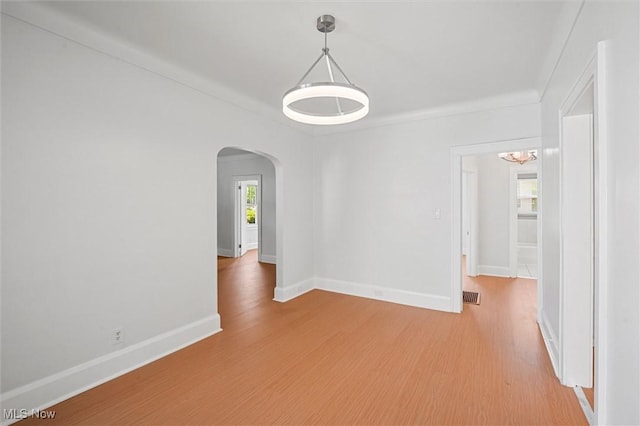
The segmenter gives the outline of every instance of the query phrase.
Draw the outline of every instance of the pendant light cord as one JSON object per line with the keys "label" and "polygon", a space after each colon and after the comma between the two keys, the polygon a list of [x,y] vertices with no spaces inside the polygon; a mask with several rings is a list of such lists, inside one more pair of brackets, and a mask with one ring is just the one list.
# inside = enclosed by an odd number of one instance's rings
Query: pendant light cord
{"label": "pendant light cord", "polygon": [[[344,72],[329,53],[328,44],[328,34],[325,30],[324,35],[324,47],[321,54],[318,58],[302,77],[295,86],[301,85],[304,80],[323,57],[326,56],[327,60],[327,65],[329,72],[332,83],[334,79],[332,71],[331,64],[333,64],[349,85],[354,85],[349,79]],[[340,111],[342,109],[339,107]]]}

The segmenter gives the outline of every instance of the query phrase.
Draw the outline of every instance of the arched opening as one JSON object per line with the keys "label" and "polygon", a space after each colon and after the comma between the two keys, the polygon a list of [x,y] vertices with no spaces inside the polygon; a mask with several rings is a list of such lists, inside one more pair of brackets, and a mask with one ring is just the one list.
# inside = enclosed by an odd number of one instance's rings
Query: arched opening
{"label": "arched opening", "polygon": [[280,164],[274,157],[260,152],[236,147],[226,147],[219,151],[217,159],[217,232],[218,308],[223,328],[233,326],[233,318],[263,303],[272,300],[276,287],[280,281],[282,254],[282,227],[280,218],[282,214],[282,176]]}

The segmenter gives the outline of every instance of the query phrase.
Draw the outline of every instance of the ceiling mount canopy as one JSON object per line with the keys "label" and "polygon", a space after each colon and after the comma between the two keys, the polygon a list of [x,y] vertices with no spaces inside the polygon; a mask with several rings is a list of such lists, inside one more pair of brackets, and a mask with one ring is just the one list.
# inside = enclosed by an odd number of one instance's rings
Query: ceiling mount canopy
{"label": "ceiling mount canopy", "polygon": [[[288,117],[296,121],[308,124],[325,125],[343,124],[355,121],[366,116],[369,110],[369,98],[366,92],[352,83],[330,54],[327,45],[327,34],[335,30],[335,18],[331,15],[321,15],[317,20],[317,29],[324,34],[325,43],[321,54],[296,85],[285,93],[283,97],[283,113]],[[324,58],[329,81],[311,82],[304,81]],[[335,81],[340,75],[343,81]]]}
{"label": "ceiling mount canopy", "polygon": [[537,159],[537,150],[526,150],[528,151],[512,152],[505,152],[497,154],[499,157],[506,161],[519,163],[521,165],[529,161],[533,161]]}

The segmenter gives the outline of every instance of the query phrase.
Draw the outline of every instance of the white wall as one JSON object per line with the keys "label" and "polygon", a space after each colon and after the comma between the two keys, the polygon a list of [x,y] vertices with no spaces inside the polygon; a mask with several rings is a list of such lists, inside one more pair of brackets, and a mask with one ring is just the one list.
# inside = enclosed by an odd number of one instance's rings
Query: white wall
{"label": "white wall", "polygon": [[[311,208],[311,199],[295,196],[306,192],[312,183],[311,138],[156,74],[15,19],[2,15],[2,378],[3,404],[17,404],[16,408],[40,406],[218,330],[216,244],[217,239],[216,178],[217,151],[226,146],[241,147],[270,154],[277,159],[283,181],[283,231],[278,286],[287,287],[313,277],[312,231],[299,210]],[[112,330],[122,326],[126,343],[116,346],[111,345]]]}
{"label": "white wall", "polygon": [[537,219],[533,218],[519,218],[517,222],[517,240],[518,244],[528,245],[533,246],[537,245]]}
{"label": "white wall", "polygon": [[[450,150],[452,146],[538,136],[541,130],[539,105],[505,108],[429,119],[315,138],[312,152],[306,136],[150,72],[3,15],[2,24],[2,229],[2,388],[5,392],[122,350],[109,342],[113,327],[125,328],[125,349],[210,318],[203,333],[215,331],[216,299],[216,156],[221,147],[236,146],[267,153],[277,158],[283,177],[283,254],[278,286],[291,287],[315,274],[320,281],[366,286],[416,297],[424,296],[425,306],[450,297]],[[638,190],[638,3],[587,1],[542,101],[544,245],[544,314],[553,330],[558,330],[559,253],[558,188],[558,107],[594,52],[597,40],[609,39],[609,139],[613,152],[608,188],[610,207],[609,348],[607,399],[609,409],[607,423],[639,424],[639,358],[637,261],[640,256]],[[299,209],[313,207],[313,228]],[[298,197],[312,189],[313,197]]]}
{"label": "white wall", "polygon": [[234,193],[233,176],[262,175],[262,209],[260,213],[262,217],[262,253],[267,261],[275,262],[276,256],[276,210],[275,199],[276,195],[275,180],[275,169],[273,163],[265,157],[250,153],[237,156],[218,157],[218,181],[217,185],[218,191],[218,245],[219,253],[233,253],[234,211]]}
{"label": "white wall", "polygon": [[465,271],[467,275],[473,276],[477,276],[477,260],[473,256],[477,256],[478,246],[478,237],[472,234],[478,232],[478,228],[477,183],[477,156],[465,156],[461,160],[462,164],[461,189],[462,190],[461,209],[462,253],[466,256]]}
{"label": "white wall", "polygon": [[640,181],[638,164],[639,154],[638,108],[639,78],[639,17],[638,2],[611,2],[586,1],[542,100],[543,172],[543,265],[544,299],[542,316],[546,326],[557,335],[559,331],[560,258],[559,207],[559,133],[558,112],[562,103],[596,51],[596,42],[607,39],[607,98],[603,100],[607,110],[608,127],[606,131],[610,151],[607,187],[610,240],[606,242],[610,260],[607,287],[608,331],[608,364],[603,366],[607,381],[599,391],[605,395],[606,412],[603,421],[607,424],[640,424],[640,363],[639,318],[637,306],[639,295],[637,263],[640,256],[638,219],[640,215],[638,191]]}
{"label": "white wall", "polygon": [[[482,275],[510,276],[509,264],[510,246],[510,202],[511,170],[518,167],[518,164],[505,161],[498,157],[497,153],[475,156],[478,179],[478,204],[479,236],[478,273]],[[518,241],[535,243],[537,232],[536,220],[519,219],[518,224]],[[536,166],[538,162],[529,162],[527,166]]]}
{"label": "white wall", "polygon": [[[316,272],[320,283],[339,290],[356,292],[374,288],[378,298],[401,294],[422,300],[422,306],[450,309],[451,285],[451,169],[450,150],[453,146],[540,136],[539,105],[533,104],[422,120],[317,138],[314,145],[314,195],[316,216],[314,229]],[[441,219],[434,218],[436,209],[440,209]]]}
{"label": "white wall", "polygon": [[500,159],[496,153],[477,156],[478,184],[478,205],[479,235],[478,274],[485,275],[509,276],[509,258],[510,246],[509,235],[510,169],[513,164]]}

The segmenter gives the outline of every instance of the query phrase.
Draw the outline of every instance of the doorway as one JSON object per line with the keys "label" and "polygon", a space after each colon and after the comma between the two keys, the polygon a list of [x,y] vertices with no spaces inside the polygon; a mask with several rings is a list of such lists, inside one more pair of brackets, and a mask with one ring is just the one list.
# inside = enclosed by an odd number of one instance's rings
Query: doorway
{"label": "doorway", "polygon": [[[463,181],[466,177],[465,189],[468,193],[473,193],[472,185],[473,179],[469,180],[469,176],[473,176],[471,167],[463,165],[463,158],[487,154],[494,154],[497,158],[497,153],[509,151],[522,151],[532,148],[536,149],[540,147],[540,138],[526,138],[514,140],[461,146],[451,148],[452,194],[452,228],[451,255],[452,263],[451,312],[462,312],[463,306],[463,289],[462,269],[463,235],[462,207],[463,199]],[[469,239],[469,253],[473,253],[473,248],[477,246],[477,236],[480,226],[476,226],[475,236],[473,230],[473,224],[469,228],[471,233]],[[539,279],[536,299],[539,307],[542,299],[542,285]],[[509,266],[502,268],[502,275],[509,276]],[[477,275],[482,273],[482,263],[477,264]],[[478,223],[477,218],[470,220],[471,224]],[[538,245],[538,254],[542,245]],[[479,201],[480,196],[476,195]],[[508,224],[504,226],[508,228]]]}
{"label": "doorway", "polygon": [[252,176],[233,176],[233,183],[235,196],[234,227],[234,232],[235,238],[233,243],[234,251],[234,257],[239,257],[245,255],[248,250],[258,250],[258,254],[257,259],[260,260],[262,249],[261,240],[262,222],[261,205],[262,175],[254,175]]}
{"label": "doorway", "polygon": [[608,272],[607,251],[608,232],[607,225],[607,163],[606,114],[603,101],[606,97],[604,80],[605,70],[605,43],[599,41],[596,52],[562,104],[559,112],[560,124],[560,224],[561,246],[559,359],[559,376],[562,384],[573,387],[590,423],[600,424],[607,418],[605,394],[607,377],[603,366],[607,365],[607,288],[606,284]]}
{"label": "doorway", "polygon": [[538,201],[537,180],[537,150],[528,149],[514,155],[527,155],[527,160],[520,159],[516,161],[506,153],[491,153],[466,156],[462,156],[461,196],[461,214],[463,273],[463,287],[465,291],[471,291],[470,287],[474,287],[472,278],[479,276],[507,278],[536,279],[538,229],[537,222]]}
{"label": "doorway", "polygon": [[594,418],[597,391],[596,366],[599,355],[596,346],[598,319],[596,291],[601,285],[599,271],[601,227],[600,170],[598,159],[598,146],[596,138],[595,70],[593,62],[561,109],[561,138],[560,142],[561,200],[562,264],[561,287],[561,336],[560,346],[562,383],[573,386],[589,420]]}
{"label": "doorway", "polygon": [[561,167],[562,190],[561,194],[562,258],[562,281],[563,297],[572,301],[564,306],[565,315],[573,318],[565,323],[564,337],[561,343],[563,358],[562,376],[565,383],[581,386],[592,412],[594,407],[593,377],[594,365],[594,309],[595,266],[593,261],[595,245],[594,239],[595,231],[593,150],[593,85],[589,84],[584,93],[562,118]]}
{"label": "doorway", "polygon": [[538,165],[534,162],[520,165],[516,164],[511,167],[510,176],[510,262],[511,276],[525,278],[538,279],[538,252],[537,248],[539,239],[538,230],[538,191],[539,186],[538,177]]}
{"label": "doorway", "polygon": [[[217,244],[218,264],[228,265],[230,269],[253,262],[262,265],[275,265],[275,288],[273,292],[273,298],[282,284],[283,240],[283,181],[281,165],[275,157],[265,153],[234,147],[226,147],[219,151],[217,161]],[[228,261],[226,259],[238,259],[242,257],[245,261],[240,263]],[[219,272],[218,277],[219,290],[221,276]]]}

